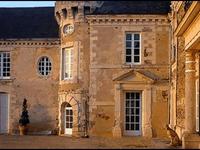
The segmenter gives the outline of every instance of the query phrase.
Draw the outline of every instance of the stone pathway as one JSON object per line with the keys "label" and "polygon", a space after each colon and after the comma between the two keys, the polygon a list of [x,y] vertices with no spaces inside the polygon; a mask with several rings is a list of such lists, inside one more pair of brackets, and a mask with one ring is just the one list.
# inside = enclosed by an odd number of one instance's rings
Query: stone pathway
{"label": "stone pathway", "polygon": [[25,136],[13,135],[0,135],[0,149],[30,149],[28,148],[37,149],[60,149],[58,148],[71,149],[77,148],[82,149],[103,149],[107,148],[112,149],[116,148],[121,149],[131,149],[135,148],[139,149],[139,148],[143,149],[148,148],[161,149],[165,148],[166,149],[172,149],[174,148],[169,146],[169,141],[167,140],[155,139],[151,139],[140,137],[124,137],[119,139],[113,138],[96,137],[84,138],[69,137],[63,136],[39,136],[29,135]]}

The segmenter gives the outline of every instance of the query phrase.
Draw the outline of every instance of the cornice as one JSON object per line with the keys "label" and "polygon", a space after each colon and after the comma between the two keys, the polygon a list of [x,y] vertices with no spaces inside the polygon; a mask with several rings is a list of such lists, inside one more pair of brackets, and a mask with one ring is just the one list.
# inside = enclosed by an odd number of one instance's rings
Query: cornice
{"label": "cornice", "polygon": [[11,46],[27,46],[34,47],[32,46],[37,47],[45,47],[60,46],[60,39],[0,39],[0,47]]}
{"label": "cornice", "polygon": [[150,23],[165,24],[169,24],[169,20],[167,15],[88,15],[87,17],[88,23],[93,24],[126,24],[143,23]]}

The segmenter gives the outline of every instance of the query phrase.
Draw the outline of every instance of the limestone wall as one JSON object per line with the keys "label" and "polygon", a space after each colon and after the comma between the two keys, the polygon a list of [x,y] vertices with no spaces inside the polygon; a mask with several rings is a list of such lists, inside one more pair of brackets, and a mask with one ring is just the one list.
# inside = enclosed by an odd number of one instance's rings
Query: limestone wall
{"label": "limestone wall", "polygon": [[[0,46],[0,51],[10,51],[11,57],[11,79],[7,80],[0,80],[0,92],[7,92],[10,96],[9,113],[9,127],[10,133],[18,133],[18,122],[21,114],[22,108],[23,99],[26,98],[28,105],[30,124],[29,132],[50,131],[56,129],[58,120],[57,112],[58,102],[58,94],[59,68],[60,70],[59,63],[60,59],[59,52],[59,42],[56,38],[52,40],[23,40],[17,41],[13,40],[11,41],[4,41],[1,43],[6,43]],[[39,74],[38,69],[38,61],[41,56],[47,56],[50,58],[52,65],[52,70],[49,76],[45,77]]]}
{"label": "limestone wall", "polygon": [[[152,93],[152,105],[150,107],[152,113],[150,120],[152,127],[153,136],[162,137],[166,137],[165,123],[168,123],[168,93],[169,65],[169,57],[168,53],[170,48],[169,37],[169,24],[163,20],[166,20],[165,16],[136,16],[129,16],[124,20],[123,16],[107,16],[105,19],[103,15],[95,18],[90,17],[90,69],[90,109],[91,133],[95,135],[103,135],[112,136],[112,130],[115,123],[114,114],[115,109],[114,90],[113,76],[119,73],[131,69],[147,72],[147,76],[151,76],[157,81],[153,84]],[[131,67],[125,63],[125,32],[141,32],[141,65],[135,65]]]}

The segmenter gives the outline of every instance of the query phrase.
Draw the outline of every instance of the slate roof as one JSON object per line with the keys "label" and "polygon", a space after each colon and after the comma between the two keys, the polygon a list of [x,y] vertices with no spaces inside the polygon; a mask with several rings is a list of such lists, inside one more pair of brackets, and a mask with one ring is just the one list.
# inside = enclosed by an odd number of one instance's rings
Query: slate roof
{"label": "slate roof", "polygon": [[93,13],[93,15],[96,14],[94,15],[103,14],[101,15],[110,14],[167,14],[170,10],[170,1],[152,1],[148,0],[150,1],[104,1],[104,2],[101,7],[97,8]]}
{"label": "slate roof", "polygon": [[[0,8],[0,39],[7,39],[12,38],[16,39],[23,38],[59,38],[59,28],[54,16],[54,7],[34,7],[32,8]],[[167,14],[170,10],[170,1],[104,1],[101,7],[96,9],[91,15],[106,14],[161,14]]]}
{"label": "slate roof", "polygon": [[0,39],[17,38],[58,38],[59,36],[59,28],[56,21],[54,17],[54,7],[35,7],[31,8],[0,8]]}

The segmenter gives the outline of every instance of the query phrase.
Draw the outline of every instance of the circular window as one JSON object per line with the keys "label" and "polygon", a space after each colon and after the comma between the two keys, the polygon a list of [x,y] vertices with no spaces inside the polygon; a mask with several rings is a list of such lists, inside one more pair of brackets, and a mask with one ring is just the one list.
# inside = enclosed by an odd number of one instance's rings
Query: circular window
{"label": "circular window", "polygon": [[68,24],[64,26],[63,29],[63,33],[66,34],[72,34],[74,31],[74,26],[72,24]]}
{"label": "circular window", "polygon": [[48,57],[44,56],[45,57],[41,57],[39,60],[38,65],[38,70],[41,75],[45,76],[49,75],[50,71],[51,73],[52,65],[50,59]]}

